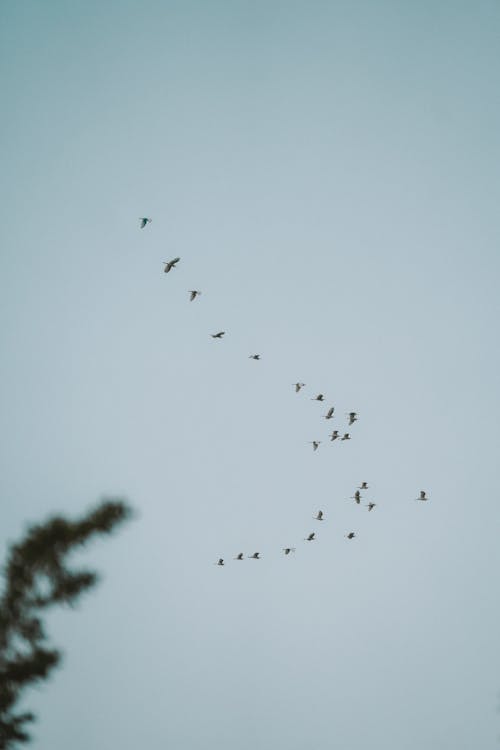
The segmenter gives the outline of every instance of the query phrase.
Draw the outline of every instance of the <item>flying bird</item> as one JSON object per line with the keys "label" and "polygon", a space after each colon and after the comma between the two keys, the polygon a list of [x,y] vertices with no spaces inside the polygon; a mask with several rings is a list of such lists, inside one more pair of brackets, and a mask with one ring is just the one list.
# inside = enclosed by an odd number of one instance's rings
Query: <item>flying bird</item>
{"label": "flying bird", "polygon": [[417,500],[422,501],[426,501],[430,498],[427,497],[426,491],[422,490],[420,492],[419,498],[417,498]]}
{"label": "flying bird", "polygon": [[324,416],[325,420],[326,418],[327,420],[332,418],[334,413],[334,407],[331,407]]}
{"label": "flying bird", "polygon": [[373,502],[369,502],[367,506],[368,507],[368,511],[370,511],[377,505]]}
{"label": "flying bird", "polygon": [[351,438],[349,433],[344,433],[343,438],[342,436],[341,441],[350,440]]}
{"label": "flying bird", "polygon": [[254,360],[260,360],[260,355],[258,354],[253,354],[248,357]]}
{"label": "flying bird", "polygon": [[367,482],[362,482],[362,483],[359,487],[360,490],[368,489],[369,488],[367,484]]}
{"label": "flying bird", "polygon": [[298,383],[293,384],[297,393],[301,390],[301,388],[305,386],[305,384],[300,382],[296,382]]}
{"label": "flying bird", "polygon": [[224,559],[220,558],[219,558],[217,563],[214,563],[218,566],[224,566]]}
{"label": "flying bird", "polygon": [[290,548],[286,547],[288,548],[282,548],[284,552],[285,555],[289,555],[291,552],[295,552],[295,548]]}
{"label": "flying bird", "polygon": [[334,430],[331,434],[330,438],[332,442],[333,441],[339,438],[339,432],[338,430]]}
{"label": "flying bird", "polygon": [[169,273],[172,268],[175,268],[176,264],[180,261],[180,257],[178,257],[168,262],[164,262],[165,267],[164,270],[165,273]]}
{"label": "flying bird", "polygon": [[244,558],[244,557],[243,553],[239,553],[234,559],[235,560],[243,560]]}
{"label": "flying bird", "polygon": [[147,217],[142,217],[139,219],[140,223],[140,227],[141,229],[145,227],[148,223],[151,223],[152,219]]}
{"label": "flying bird", "polygon": [[195,300],[197,296],[201,295],[201,291],[197,290],[191,290],[189,291],[190,297],[190,301],[194,301]]}
{"label": "flying bird", "polygon": [[355,499],[356,504],[360,504],[361,495],[358,489],[355,493],[355,495],[351,497],[351,499]]}
{"label": "flying bird", "polygon": [[311,400],[324,401],[324,395],[320,393],[315,397],[311,398]]}
{"label": "flying bird", "polygon": [[225,331],[221,331],[215,334],[211,334],[211,337],[215,339],[223,339],[221,338],[225,335]]}
{"label": "flying bird", "polygon": [[321,521],[324,520],[324,515],[323,511],[319,510],[317,513],[316,517],[315,515],[315,520]]}
{"label": "flying bird", "polygon": [[352,425],[356,421],[358,417],[356,412],[350,412],[349,414],[348,412],[349,421],[349,425]]}
{"label": "flying bird", "polygon": [[261,559],[260,557],[260,553],[258,552],[254,552],[253,555],[249,556],[250,559]]}
{"label": "flying bird", "polygon": [[351,532],[346,535],[346,537],[349,539],[353,539],[355,537],[355,533],[353,532]]}
{"label": "flying bird", "polygon": [[315,533],[313,532],[314,533],[310,533],[307,538],[303,539],[306,541],[311,541],[315,540]]}
{"label": "flying bird", "polygon": [[315,451],[317,450],[319,446],[322,441],[318,441],[314,440],[316,441],[309,441],[313,446],[313,451]]}

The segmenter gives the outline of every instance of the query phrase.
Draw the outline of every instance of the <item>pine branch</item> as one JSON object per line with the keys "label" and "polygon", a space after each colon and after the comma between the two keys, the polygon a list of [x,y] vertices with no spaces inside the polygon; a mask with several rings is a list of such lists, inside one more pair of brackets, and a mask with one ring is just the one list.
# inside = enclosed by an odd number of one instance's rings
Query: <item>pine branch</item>
{"label": "pine branch", "polygon": [[61,662],[60,651],[44,647],[47,637],[38,613],[55,604],[74,604],[83,593],[93,587],[98,580],[97,572],[85,570],[76,571],[68,569],[66,558],[74,550],[84,545],[96,534],[108,534],[132,516],[131,508],[120,500],[105,500],[89,513],[77,521],[70,521],[60,516],[53,517],[44,523],[31,526],[22,540],[11,547],[4,570],[5,583],[4,592],[0,598],[0,750],[13,750],[18,744],[31,741],[25,726],[36,718],[30,713],[13,713],[24,689],[48,678],[53,669]]}

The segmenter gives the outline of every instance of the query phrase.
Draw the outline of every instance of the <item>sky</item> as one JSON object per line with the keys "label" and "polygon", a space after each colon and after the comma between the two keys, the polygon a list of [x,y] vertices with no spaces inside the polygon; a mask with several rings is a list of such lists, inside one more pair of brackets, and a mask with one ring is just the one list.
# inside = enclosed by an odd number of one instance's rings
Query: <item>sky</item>
{"label": "sky", "polygon": [[[25,704],[40,717],[34,729],[36,750],[232,749],[319,750],[463,750],[498,747],[500,664],[498,440],[499,301],[500,7],[497,1],[239,0],[22,1],[0,9],[1,147],[1,547],[5,550],[27,526],[57,512],[76,518],[104,496],[126,497],[137,517],[113,538],[90,545],[81,558],[102,573],[101,584],[75,608],[49,615],[51,640],[64,651],[64,664],[46,685],[28,693]],[[328,433],[344,427],[350,410],[360,414],[348,442],[330,442]],[[362,480],[370,486],[359,508],[350,498]],[[261,552],[261,560],[233,561],[238,552]],[[167,276],[162,262],[182,258]],[[321,419],[329,405],[336,409],[332,422]],[[414,502],[422,488],[430,502]],[[191,304],[188,289],[203,291]],[[153,218],[141,231],[138,217]],[[322,391],[325,404],[310,400]],[[307,384],[298,395],[291,384]]]}

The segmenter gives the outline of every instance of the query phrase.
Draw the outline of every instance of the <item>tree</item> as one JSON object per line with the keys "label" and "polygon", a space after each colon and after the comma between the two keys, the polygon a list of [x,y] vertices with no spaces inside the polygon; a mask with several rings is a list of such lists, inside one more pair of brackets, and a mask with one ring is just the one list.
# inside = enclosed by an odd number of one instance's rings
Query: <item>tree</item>
{"label": "tree", "polygon": [[31,712],[16,713],[16,706],[24,690],[32,684],[45,680],[61,660],[61,651],[47,647],[47,637],[40,614],[54,604],[74,604],[82,593],[93,587],[98,581],[98,574],[93,571],[68,569],[66,559],[70,552],[83,545],[96,534],[108,534],[132,516],[131,507],[119,500],[104,500],[95,509],[74,522],[60,516],[52,517],[42,524],[29,527],[25,536],[20,542],[11,546],[4,569],[5,582],[0,600],[0,750],[10,750],[31,740],[25,726],[36,719]]}

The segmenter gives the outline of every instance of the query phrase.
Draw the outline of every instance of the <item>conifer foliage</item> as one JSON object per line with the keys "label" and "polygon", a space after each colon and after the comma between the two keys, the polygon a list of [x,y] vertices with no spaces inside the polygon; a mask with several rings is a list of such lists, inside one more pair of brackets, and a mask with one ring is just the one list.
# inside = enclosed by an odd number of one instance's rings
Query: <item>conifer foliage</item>
{"label": "conifer foliage", "polygon": [[0,599],[0,750],[12,750],[31,739],[25,727],[36,718],[29,712],[16,712],[16,706],[26,688],[48,678],[49,674],[60,663],[61,655],[58,650],[47,646],[47,637],[41,617],[43,611],[55,604],[71,605],[77,601],[81,594],[94,586],[98,580],[97,572],[86,570],[75,570],[68,568],[66,559],[71,552],[79,548],[95,535],[111,533],[115,528],[131,517],[131,508],[121,500],[110,499],[102,501],[93,511],[73,522],[61,516],[51,517],[46,523],[31,526],[22,540],[11,546],[4,569],[4,584]]}

